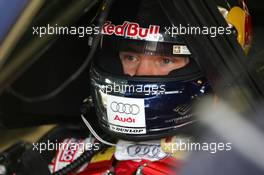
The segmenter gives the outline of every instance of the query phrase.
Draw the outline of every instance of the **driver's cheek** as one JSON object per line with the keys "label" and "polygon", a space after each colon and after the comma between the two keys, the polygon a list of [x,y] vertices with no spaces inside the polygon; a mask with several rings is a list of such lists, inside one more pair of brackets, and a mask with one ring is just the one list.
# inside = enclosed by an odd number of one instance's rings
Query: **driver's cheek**
{"label": "driver's cheek", "polygon": [[162,66],[164,67],[160,68],[161,73],[162,71],[162,75],[167,75],[172,71],[176,69],[177,69],[175,65],[175,67],[172,65],[165,65],[167,66]]}
{"label": "driver's cheek", "polygon": [[136,74],[137,66],[138,68],[138,63],[136,62],[122,62],[123,70],[124,74],[126,74],[130,76],[134,76]]}
{"label": "driver's cheek", "polygon": [[156,67],[155,65],[157,72],[158,70],[158,74],[156,75],[168,75],[174,68],[173,64],[163,64],[162,61],[158,61],[157,63],[156,61]]}

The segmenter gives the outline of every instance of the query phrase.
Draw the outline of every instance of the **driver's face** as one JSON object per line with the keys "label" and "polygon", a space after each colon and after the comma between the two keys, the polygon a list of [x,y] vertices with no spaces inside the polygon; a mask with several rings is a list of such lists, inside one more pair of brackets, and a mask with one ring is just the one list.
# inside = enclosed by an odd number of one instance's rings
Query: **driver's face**
{"label": "driver's face", "polygon": [[181,68],[188,64],[188,58],[186,57],[176,57],[172,56],[168,57],[164,56],[156,56],[140,54],[132,52],[120,52],[120,58],[122,63],[124,75],[125,74],[132,76],[153,75],[157,75],[155,76],[162,75],[167,75],[173,70]]}

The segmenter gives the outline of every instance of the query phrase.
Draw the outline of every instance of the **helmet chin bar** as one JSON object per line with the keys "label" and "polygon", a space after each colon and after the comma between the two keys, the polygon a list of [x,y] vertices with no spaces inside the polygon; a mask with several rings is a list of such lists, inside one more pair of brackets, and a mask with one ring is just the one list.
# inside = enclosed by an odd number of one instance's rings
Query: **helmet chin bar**
{"label": "helmet chin bar", "polygon": [[[99,69],[95,66],[92,66],[90,74],[91,80],[91,88],[97,115],[100,127],[106,132],[115,137],[126,140],[148,140],[157,139],[176,134],[181,134],[185,132],[189,126],[193,126],[195,120],[195,116],[192,107],[193,103],[210,92],[210,88],[205,78],[200,74],[193,75],[188,77],[132,77],[128,78],[125,76],[121,77],[117,76],[113,76]],[[150,93],[154,91],[155,89],[155,93]]]}

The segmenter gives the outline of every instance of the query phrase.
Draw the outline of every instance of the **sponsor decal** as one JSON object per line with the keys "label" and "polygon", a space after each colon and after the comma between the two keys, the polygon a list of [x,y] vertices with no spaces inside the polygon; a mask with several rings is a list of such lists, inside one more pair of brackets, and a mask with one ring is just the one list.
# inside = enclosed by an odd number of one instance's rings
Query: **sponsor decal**
{"label": "sponsor decal", "polygon": [[173,111],[179,114],[180,115],[186,115],[191,109],[191,105],[189,104],[185,104],[183,105],[179,105],[174,108]]}
{"label": "sponsor decal", "polygon": [[[51,173],[53,173],[65,167],[71,163],[75,160],[86,150],[90,150],[91,146],[95,144],[94,142],[94,138],[90,137],[89,137],[85,139],[80,139],[70,138],[66,139],[61,143],[59,143],[59,151],[58,149],[55,157],[54,157],[52,161],[49,165],[49,170],[50,168]],[[87,164],[83,165],[77,172],[82,171],[83,168],[87,166]]]}
{"label": "sponsor decal", "polygon": [[190,55],[191,54],[188,48],[186,47],[188,46],[182,45],[173,45],[173,54],[176,55]]}
{"label": "sponsor decal", "polygon": [[[60,162],[72,162],[77,152],[77,149],[70,146],[67,146],[65,150],[64,148],[64,151],[62,151],[60,156],[59,159]],[[70,139],[67,144],[70,145],[70,144],[75,142],[77,140],[73,139]]]}
{"label": "sponsor decal", "polygon": [[134,123],[135,123],[135,119],[130,117],[127,118],[119,117],[117,114],[114,119],[115,120],[117,120],[121,122]]}
{"label": "sponsor decal", "polygon": [[158,41],[159,39],[159,34],[160,26],[156,25],[149,25],[149,27],[148,28],[144,28],[140,27],[138,23],[131,22],[127,21],[124,21],[124,23],[120,25],[115,25],[110,21],[106,21],[103,26],[102,29],[102,34],[107,35],[112,35],[121,36],[129,38],[140,39],[145,40]]}
{"label": "sponsor decal", "polygon": [[[108,123],[112,125],[119,126],[121,126],[131,128],[146,128],[145,113],[144,99],[140,98],[133,98],[121,97],[110,95],[107,94],[107,101],[106,99],[107,113]],[[143,133],[145,132],[140,129],[130,130],[126,130],[118,128],[115,128],[111,130],[118,132],[124,131],[122,132],[127,133],[132,132],[139,133]]]}
{"label": "sponsor decal", "polygon": [[122,140],[119,140],[117,143],[116,147],[115,156],[117,160],[122,160],[120,161],[127,160],[136,160],[143,159],[147,160],[154,161],[162,159],[167,156],[169,155],[163,151],[161,148],[160,142],[159,140],[155,140],[140,142],[134,142]]}
{"label": "sponsor decal", "polygon": [[128,134],[146,134],[146,129],[144,128],[133,128],[123,127],[111,125],[109,125],[110,129],[111,130],[115,132],[123,133]]}
{"label": "sponsor decal", "polygon": [[111,110],[114,112],[122,113],[126,114],[130,114],[137,115],[140,111],[139,106],[135,104],[131,104],[119,102],[113,101],[110,105]]}

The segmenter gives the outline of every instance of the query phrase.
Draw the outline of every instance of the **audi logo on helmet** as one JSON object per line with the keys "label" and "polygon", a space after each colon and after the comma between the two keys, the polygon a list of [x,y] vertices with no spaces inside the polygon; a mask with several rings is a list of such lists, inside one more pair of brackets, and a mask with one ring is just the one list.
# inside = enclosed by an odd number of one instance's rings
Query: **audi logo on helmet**
{"label": "audi logo on helmet", "polygon": [[125,103],[115,102],[115,101],[111,103],[110,107],[113,112],[115,112],[127,114],[137,115],[140,111],[139,106],[135,104],[131,104]]}

